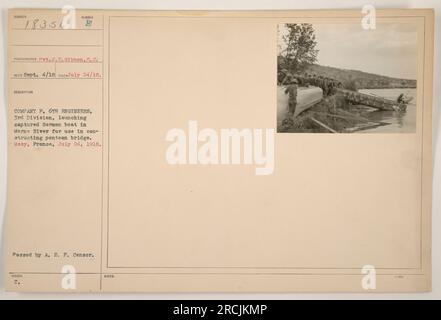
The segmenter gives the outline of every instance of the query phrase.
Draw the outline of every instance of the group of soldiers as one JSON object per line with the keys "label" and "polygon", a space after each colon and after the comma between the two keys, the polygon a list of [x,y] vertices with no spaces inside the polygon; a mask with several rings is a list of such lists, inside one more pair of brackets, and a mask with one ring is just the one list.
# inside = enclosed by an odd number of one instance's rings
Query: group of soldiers
{"label": "group of soldiers", "polygon": [[310,74],[306,73],[302,75],[294,75],[288,72],[286,73],[281,85],[288,85],[294,82],[298,85],[303,87],[314,86],[321,88],[323,92],[323,96],[326,97],[335,94],[338,88],[344,88],[341,82],[331,78],[322,76],[318,76],[314,74]]}
{"label": "group of soldiers", "polygon": [[327,77],[319,76],[312,74],[305,73],[304,75],[294,75],[288,72],[283,72],[283,78],[281,82],[282,85],[286,85],[285,93],[288,94],[288,116],[283,120],[282,125],[287,128],[293,124],[293,119],[297,105],[297,96],[298,86],[307,87],[311,86],[315,86],[321,88],[323,92],[323,96],[326,97],[330,96],[336,93],[337,88],[342,88],[342,83],[336,80]]}
{"label": "group of soldiers", "polygon": [[[336,94],[339,89],[344,89],[341,82],[331,78],[305,73],[302,75],[293,74],[283,69],[278,75],[278,80],[281,85],[285,87],[285,93],[288,94],[288,113],[286,117],[282,122],[282,125],[287,128],[293,125],[294,121],[294,117],[297,105],[297,100],[298,86],[305,87],[313,86],[321,88],[323,93],[323,97],[325,98]],[[407,105],[412,98],[410,98],[402,94],[394,101],[371,95],[359,93],[352,90],[340,90],[344,97],[349,103],[353,104],[369,106],[382,110],[386,110],[405,111]]]}

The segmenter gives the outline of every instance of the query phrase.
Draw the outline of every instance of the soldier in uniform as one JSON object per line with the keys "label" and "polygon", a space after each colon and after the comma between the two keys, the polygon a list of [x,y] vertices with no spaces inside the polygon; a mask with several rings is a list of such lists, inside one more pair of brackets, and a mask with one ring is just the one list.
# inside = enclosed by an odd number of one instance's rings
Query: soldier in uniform
{"label": "soldier in uniform", "polygon": [[334,79],[332,79],[330,85],[330,95],[334,95],[335,93],[335,91],[336,83]]}
{"label": "soldier in uniform", "polygon": [[311,74],[308,74],[307,78],[307,82],[308,86],[311,85],[311,86],[314,85],[313,80],[313,78]]}
{"label": "soldier in uniform", "polygon": [[288,95],[288,113],[287,117],[283,120],[282,125],[286,128],[288,128],[292,126],[294,122],[293,120],[297,104],[297,102],[298,80],[293,77],[292,76],[289,80],[287,87],[285,91]]}
{"label": "soldier in uniform", "polygon": [[329,87],[330,81],[329,83],[329,78],[325,77],[324,80],[323,87],[324,95],[326,98],[329,94]]}
{"label": "soldier in uniform", "polygon": [[317,80],[317,84],[319,88],[320,87],[323,91],[323,95],[324,93],[323,78],[322,76],[319,76]]}
{"label": "soldier in uniform", "polygon": [[291,81],[292,81],[293,76],[292,75],[288,70],[284,69],[285,73],[284,71],[284,76],[282,82],[281,80],[281,85],[285,85],[287,84]]}
{"label": "soldier in uniform", "polygon": [[297,99],[298,83],[297,79],[292,78],[285,91],[288,95],[288,112],[291,118],[292,116],[293,118],[296,109],[297,103]]}
{"label": "soldier in uniform", "polygon": [[305,78],[301,75],[300,74],[296,76],[298,86],[303,86],[301,87],[305,86]]}
{"label": "soldier in uniform", "polygon": [[309,83],[308,82],[308,74],[306,73],[305,72],[302,76],[302,78],[303,86],[308,87]]}
{"label": "soldier in uniform", "polygon": [[315,86],[314,81],[314,76],[315,75],[312,74],[308,75],[308,82],[310,86]]}

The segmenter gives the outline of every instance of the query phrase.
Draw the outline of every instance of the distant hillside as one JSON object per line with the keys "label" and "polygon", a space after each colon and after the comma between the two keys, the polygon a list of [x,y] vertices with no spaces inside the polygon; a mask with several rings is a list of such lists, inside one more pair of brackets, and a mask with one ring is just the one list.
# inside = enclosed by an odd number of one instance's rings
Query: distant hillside
{"label": "distant hillside", "polygon": [[[354,70],[350,70],[313,64],[308,66],[305,70],[306,73],[331,78],[342,82],[344,87],[354,90],[355,89],[370,89],[393,88],[416,88],[417,84],[416,80],[394,78],[370,73]],[[279,56],[278,63],[280,63],[283,58]]]}
{"label": "distant hillside", "polygon": [[349,70],[317,65],[310,65],[306,70],[306,72],[332,78],[342,82],[344,85],[352,82],[356,87],[358,89],[364,88],[365,89],[388,88],[416,88],[416,80],[402,79],[388,77],[364,72],[356,70]]}

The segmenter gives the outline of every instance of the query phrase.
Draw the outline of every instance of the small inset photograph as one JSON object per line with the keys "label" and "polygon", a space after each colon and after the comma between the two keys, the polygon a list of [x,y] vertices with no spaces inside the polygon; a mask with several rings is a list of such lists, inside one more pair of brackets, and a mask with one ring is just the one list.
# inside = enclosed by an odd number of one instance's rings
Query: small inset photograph
{"label": "small inset photograph", "polygon": [[404,23],[377,23],[376,29],[364,30],[361,24],[330,24],[288,23],[278,25],[277,90],[277,133],[414,133],[416,125],[417,51],[417,30],[415,25]]}

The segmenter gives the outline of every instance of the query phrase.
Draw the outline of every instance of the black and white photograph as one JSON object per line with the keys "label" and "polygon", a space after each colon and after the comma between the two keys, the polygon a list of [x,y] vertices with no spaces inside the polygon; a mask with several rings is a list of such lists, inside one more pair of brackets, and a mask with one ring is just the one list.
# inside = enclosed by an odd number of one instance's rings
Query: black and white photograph
{"label": "black and white photograph", "polygon": [[287,23],[278,25],[277,90],[277,133],[414,133],[416,127],[417,101],[417,29],[412,23],[387,23],[377,24],[375,29],[363,29],[362,24],[327,24]]}

